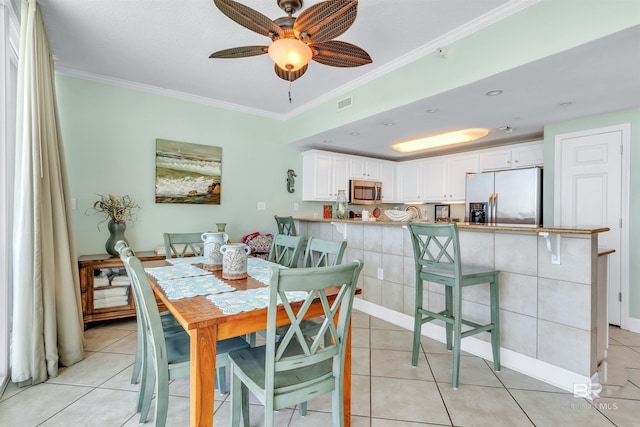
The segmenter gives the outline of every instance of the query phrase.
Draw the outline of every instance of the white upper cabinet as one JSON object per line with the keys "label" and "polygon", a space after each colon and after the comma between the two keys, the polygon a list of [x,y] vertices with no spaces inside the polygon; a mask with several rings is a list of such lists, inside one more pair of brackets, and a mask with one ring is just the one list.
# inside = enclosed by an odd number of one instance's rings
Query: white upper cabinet
{"label": "white upper cabinet", "polygon": [[544,146],[543,141],[534,141],[536,142],[518,144],[505,147],[485,149],[480,152],[480,167],[481,171],[485,171],[540,166],[544,165]]}
{"label": "white upper cabinet", "polygon": [[303,201],[335,201],[338,190],[344,189],[348,196],[349,179],[360,179],[382,182],[382,203],[445,203],[465,201],[466,173],[537,166],[544,165],[543,151],[544,145],[543,141],[534,141],[452,155],[439,156],[427,159],[397,162],[317,150],[303,151]]}
{"label": "white upper cabinet", "polygon": [[[423,162],[419,161],[409,161],[400,163],[396,166],[397,170],[398,184],[397,188],[398,192],[396,199],[400,202],[423,202],[422,196],[423,170]],[[383,187],[383,195],[385,191]]]}
{"label": "white upper cabinet", "polygon": [[396,171],[397,165],[392,162],[380,162],[380,180],[382,183],[382,203],[392,203],[396,202]]}
{"label": "white upper cabinet", "polygon": [[449,168],[447,178],[448,186],[447,201],[451,202],[456,201],[465,201],[466,189],[466,173],[474,173],[479,171],[479,154],[470,154],[468,155],[464,155],[452,157],[449,162]]}
{"label": "white upper cabinet", "polygon": [[345,156],[341,156],[330,153],[315,150],[311,150],[303,153],[303,192],[302,199],[306,201],[335,201],[338,190],[345,190],[348,197],[349,169],[349,158]]}
{"label": "white upper cabinet", "polygon": [[433,159],[422,161],[423,173],[422,196],[421,201],[445,201],[447,192],[446,185],[446,178],[448,166],[448,161],[442,158],[435,158]]}
{"label": "white upper cabinet", "polygon": [[371,180],[375,180],[377,181],[381,179],[381,161],[363,158],[350,158],[350,175],[351,179]]}
{"label": "white upper cabinet", "polygon": [[459,155],[443,156],[423,161],[423,196],[422,200],[425,202],[457,202],[465,200],[465,194],[466,172],[477,172],[479,167],[479,154],[464,154]]}
{"label": "white upper cabinet", "polygon": [[544,166],[544,141],[538,141],[531,144],[523,144],[520,146],[514,147],[513,152],[513,167],[518,168],[537,166]]}

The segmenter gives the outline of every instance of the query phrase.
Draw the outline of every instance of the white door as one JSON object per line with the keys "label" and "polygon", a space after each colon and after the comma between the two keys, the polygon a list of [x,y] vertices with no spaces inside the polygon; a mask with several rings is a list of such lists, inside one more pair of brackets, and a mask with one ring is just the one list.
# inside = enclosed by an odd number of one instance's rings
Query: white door
{"label": "white door", "polygon": [[611,230],[598,235],[598,246],[615,249],[615,253],[609,255],[608,282],[608,320],[610,324],[621,325],[622,296],[628,295],[628,285],[624,279],[622,260],[626,255],[623,240],[623,230],[627,229],[623,207],[626,206],[627,188],[623,179],[625,175],[623,157],[628,152],[630,133],[630,126],[622,125],[556,136],[555,179],[554,203],[555,207],[554,218],[556,225],[583,227],[606,226]]}

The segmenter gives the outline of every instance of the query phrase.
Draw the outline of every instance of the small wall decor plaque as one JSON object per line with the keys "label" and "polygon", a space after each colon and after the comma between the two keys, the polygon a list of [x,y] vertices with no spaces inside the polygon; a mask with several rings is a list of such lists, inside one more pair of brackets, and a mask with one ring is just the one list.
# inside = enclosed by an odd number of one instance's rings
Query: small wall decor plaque
{"label": "small wall decor plaque", "polygon": [[156,178],[155,193],[156,203],[219,204],[221,197],[221,172],[222,168],[221,147],[187,143],[160,139],[156,139]]}

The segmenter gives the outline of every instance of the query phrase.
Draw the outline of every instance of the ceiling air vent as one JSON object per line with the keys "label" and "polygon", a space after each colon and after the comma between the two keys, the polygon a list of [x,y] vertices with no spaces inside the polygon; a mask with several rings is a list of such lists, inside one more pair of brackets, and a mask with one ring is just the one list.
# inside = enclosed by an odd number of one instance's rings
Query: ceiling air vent
{"label": "ceiling air vent", "polygon": [[352,104],[352,97],[349,97],[338,101],[337,106],[337,111],[340,111],[345,109],[351,106]]}

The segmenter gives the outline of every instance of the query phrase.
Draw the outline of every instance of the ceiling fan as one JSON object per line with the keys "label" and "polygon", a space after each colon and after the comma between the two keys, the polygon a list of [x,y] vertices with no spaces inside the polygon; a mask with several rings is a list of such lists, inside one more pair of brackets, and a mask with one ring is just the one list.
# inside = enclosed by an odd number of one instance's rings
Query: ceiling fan
{"label": "ceiling fan", "polygon": [[310,59],[325,65],[339,67],[355,67],[373,62],[368,53],[356,45],[333,39],[347,31],[356,19],[358,0],[329,0],[318,3],[306,9],[296,18],[292,15],[302,7],[303,0],[276,0],[278,6],[288,15],[274,20],[247,6],[232,0],[213,0],[216,7],[229,18],[248,29],[270,38],[273,43],[262,46],[245,46],[221,50],[211,54],[209,58],[238,58],[269,54],[276,64],[274,69],[277,76],[292,83],[306,72]]}

